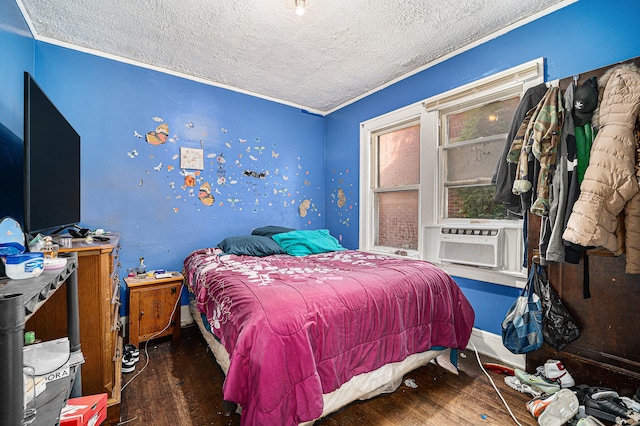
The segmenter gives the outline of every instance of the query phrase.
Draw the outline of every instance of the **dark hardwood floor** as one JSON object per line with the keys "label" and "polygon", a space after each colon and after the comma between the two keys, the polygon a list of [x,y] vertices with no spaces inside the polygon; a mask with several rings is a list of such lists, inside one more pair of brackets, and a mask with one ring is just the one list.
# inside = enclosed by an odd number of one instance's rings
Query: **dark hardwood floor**
{"label": "dark hardwood floor", "polygon": [[[185,426],[190,425],[240,425],[240,416],[236,414],[225,416],[222,399],[222,384],[224,376],[196,326],[182,328],[180,344],[171,344],[170,338],[157,339],[148,343],[149,362],[146,368],[123,389],[121,406],[121,425]],[[396,392],[382,395],[367,401],[356,402],[314,423],[321,426],[366,425],[420,426],[475,425],[508,425],[515,424],[485,375],[480,371],[474,351],[463,351],[459,361],[460,374],[457,376],[432,363],[406,374],[405,379],[414,379],[418,388],[411,388],[402,384]],[[493,372],[489,373],[521,425],[535,426],[539,423],[526,411],[525,403],[531,398],[506,387],[503,376]],[[143,342],[140,349],[141,355],[135,372],[122,375],[124,385],[142,369],[146,361]],[[480,355],[481,362],[496,362],[491,358]]]}

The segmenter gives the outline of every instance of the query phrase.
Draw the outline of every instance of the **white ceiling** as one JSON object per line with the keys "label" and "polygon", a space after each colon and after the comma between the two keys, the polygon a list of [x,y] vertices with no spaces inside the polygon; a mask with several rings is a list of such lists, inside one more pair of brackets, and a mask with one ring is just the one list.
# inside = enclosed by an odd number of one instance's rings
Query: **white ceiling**
{"label": "white ceiling", "polygon": [[569,4],[574,0],[306,0],[306,14],[298,17],[294,12],[296,0],[17,0],[36,39],[120,60],[273,100],[323,114],[330,112],[382,87],[425,68],[449,55]]}

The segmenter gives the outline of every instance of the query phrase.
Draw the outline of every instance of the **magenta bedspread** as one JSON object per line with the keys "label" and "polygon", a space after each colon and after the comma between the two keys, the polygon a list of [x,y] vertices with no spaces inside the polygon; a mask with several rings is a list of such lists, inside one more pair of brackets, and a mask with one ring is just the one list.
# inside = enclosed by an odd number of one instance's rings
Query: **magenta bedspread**
{"label": "magenta bedspread", "polygon": [[257,257],[228,255],[219,257],[213,249],[202,249],[189,254],[184,263],[188,284],[197,301],[197,305],[230,355],[230,365],[223,389],[225,399],[242,405],[241,424],[246,425],[293,425],[318,418],[323,410],[322,394],[331,392],[356,375],[374,370],[387,363],[400,361],[411,354],[425,351],[435,346],[465,349],[474,323],[474,311],[459,288],[446,273],[428,262],[374,255],[351,250],[299,257],[284,255]]}

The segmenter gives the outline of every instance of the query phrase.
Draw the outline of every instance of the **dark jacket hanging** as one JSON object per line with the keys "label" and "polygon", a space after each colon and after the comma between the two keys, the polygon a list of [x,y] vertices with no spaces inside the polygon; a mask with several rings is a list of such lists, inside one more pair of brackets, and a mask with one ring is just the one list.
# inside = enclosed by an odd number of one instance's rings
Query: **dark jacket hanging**
{"label": "dark jacket hanging", "polygon": [[529,88],[523,96],[515,112],[502,155],[499,159],[491,182],[496,184],[496,193],[495,200],[503,203],[509,212],[522,216],[522,209],[521,196],[513,194],[512,190],[517,168],[517,164],[507,163],[507,156],[511,147],[514,138],[528,111],[535,107],[545,95],[547,91],[547,86],[543,83],[539,85]]}

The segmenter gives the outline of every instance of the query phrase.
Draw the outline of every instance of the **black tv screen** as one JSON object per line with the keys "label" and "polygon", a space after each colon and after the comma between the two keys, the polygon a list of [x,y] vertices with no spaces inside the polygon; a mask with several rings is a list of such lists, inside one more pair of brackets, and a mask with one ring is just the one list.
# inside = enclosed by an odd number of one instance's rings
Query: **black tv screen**
{"label": "black tv screen", "polygon": [[80,136],[42,90],[29,73],[25,71],[24,86],[25,95],[24,112],[24,165],[23,169],[24,215],[24,231],[29,234],[66,227],[80,222]]}

